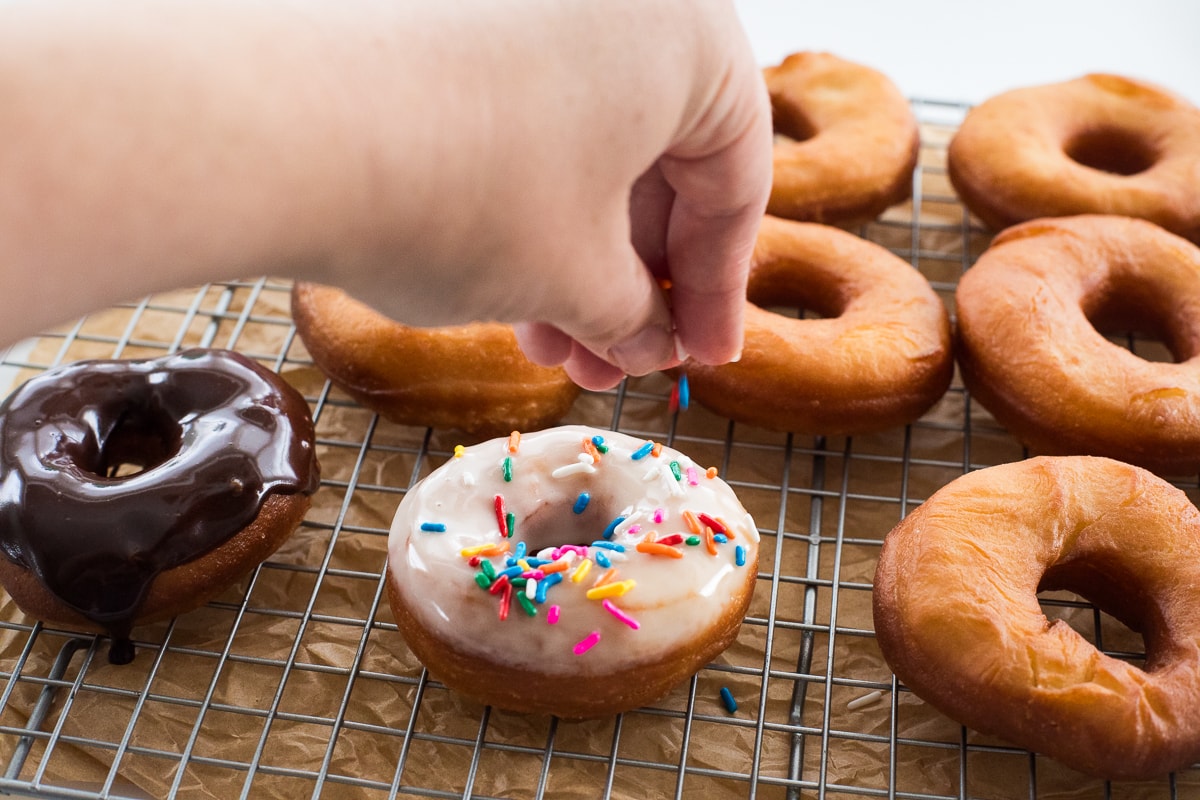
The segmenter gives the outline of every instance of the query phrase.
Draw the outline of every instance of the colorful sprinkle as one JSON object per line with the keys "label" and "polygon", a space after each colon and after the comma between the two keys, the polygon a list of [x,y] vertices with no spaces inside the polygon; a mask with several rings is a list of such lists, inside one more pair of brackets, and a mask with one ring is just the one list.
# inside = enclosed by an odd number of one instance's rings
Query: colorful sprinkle
{"label": "colorful sprinkle", "polygon": [[603,608],[620,621],[629,627],[634,630],[640,629],[640,623],[617,607],[611,600],[605,599],[602,602]]}
{"label": "colorful sprinkle", "polygon": [[591,438],[591,442],[600,453],[604,454],[608,452],[609,448],[603,436],[596,435]]}
{"label": "colorful sprinkle", "polygon": [[455,458],[462,458],[466,451],[466,449],[463,445],[459,444],[455,445],[453,453]]}
{"label": "colorful sprinkle", "polygon": [[489,589],[489,592],[495,595],[504,591],[510,584],[509,576],[501,574],[496,579]]}
{"label": "colorful sprinkle", "polygon": [[652,453],[654,446],[653,442],[648,441],[631,454],[631,459],[636,461],[644,458]]}
{"label": "colorful sprinkle", "polygon": [[538,582],[537,589],[533,599],[538,603],[543,605],[546,601],[549,589],[563,581],[561,573],[556,573],[548,575],[542,580]]}
{"label": "colorful sprinkle", "polygon": [[712,479],[716,478],[719,473],[718,469],[714,466],[707,467],[706,474],[706,478]]}
{"label": "colorful sprinkle", "polygon": [[696,535],[702,535],[704,528],[694,511],[688,510],[683,510],[682,516],[690,532]]}
{"label": "colorful sprinkle", "polygon": [[636,551],[649,555],[664,556],[678,559],[683,557],[683,552],[674,547],[656,542],[641,541],[636,547]]}
{"label": "colorful sprinkle", "polygon": [[483,573],[487,576],[490,581],[494,581],[497,576],[495,569],[491,562],[484,560],[485,561],[480,561],[479,566]]}
{"label": "colorful sprinkle", "polygon": [[510,538],[511,531],[508,529],[505,502],[502,495],[496,494],[493,501],[494,511],[499,531],[500,537],[504,539]]}
{"label": "colorful sprinkle", "polygon": [[591,439],[586,438],[582,440],[582,447],[584,452],[593,459],[593,463],[600,461],[602,455],[600,451]]}
{"label": "colorful sprinkle", "polygon": [[682,473],[681,466],[678,461],[671,461],[669,465],[672,475],[676,481],[682,480]]}
{"label": "colorful sprinkle", "polygon": [[746,560],[746,555],[745,548],[741,545],[737,545],[735,548],[735,562],[738,567],[745,566]]}
{"label": "colorful sprinkle", "polygon": [[633,579],[618,581],[595,586],[587,591],[586,596],[588,600],[597,600],[614,597],[618,597],[622,596],[635,587],[636,583]]}
{"label": "colorful sprinkle", "polygon": [[446,527],[444,523],[425,522],[420,525],[420,530],[427,532],[446,532]]}
{"label": "colorful sprinkle", "polygon": [[608,541],[602,540],[598,540],[591,543],[591,547],[601,549],[618,552],[625,552],[625,546]]}
{"label": "colorful sprinkle", "polygon": [[606,569],[612,566],[611,558],[602,550],[596,550],[595,557],[596,563],[601,567]]}
{"label": "colorful sprinkle", "polygon": [[532,617],[537,615],[537,610],[532,599],[529,598],[527,592],[517,594],[518,603],[528,616]]}
{"label": "colorful sprinkle", "polygon": [[474,578],[476,583],[483,589],[487,590],[490,589],[492,582],[484,573],[481,572],[476,574]]}
{"label": "colorful sprinkle", "polygon": [[678,533],[671,534],[656,540],[660,544],[673,546],[681,544],[684,542],[684,537]]}
{"label": "colorful sprinkle", "polygon": [[559,605],[552,605],[548,607],[546,618],[548,624],[556,624],[559,620],[561,611]]}
{"label": "colorful sprinkle", "polygon": [[501,595],[498,612],[499,619],[503,621],[507,619],[510,610],[513,591],[511,583],[504,585]]}
{"label": "colorful sprinkle", "polygon": [[626,516],[619,516],[614,518],[604,530],[602,535],[605,540],[611,539],[614,534],[617,527],[626,520]]}
{"label": "colorful sprinkle", "polygon": [[515,515],[511,512],[506,512],[505,517],[505,522],[507,533],[507,537],[510,538],[515,534]]}
{"label": "colorful sprinkle", "polygon": [[593,631],[586,637],[575,645],[573,649],[573,653],[578,656],[585,653],[597,644],[600,640],[600,633],[597,631]]}
{"label": "colorful sprinkle", "polygon": [[571,574],[571,581],[577,583],[581,582],[591,569],[593,563],[590,559],[584,558]]}
{"label": "colorful sprinkle", "polygon": [[719,520],[704,512],[699,512],[697,516],[701,523],[710,527],[717,533],[729,534],[730,532],[728,527],[723,521]]}
{"label": "colorful sprinkle", "polygon": [[720,690],[720,695],[722,703],[726,711],[731,714],[735,713],[738,709],[738,705],[731,692],[727,687],[722,687]]}
{"label": "colorful sprinkle", "polygon": [[662,443],[657,442],[653,442],[651,450],[651,455],[656,458],[661,454],[663,447]]}
{"label": "colorful sprinkle", "polygon": [[677,403],[680,411],[687,411],[690,404],[690,388],[688,378],[686,372],[681,372],[678,380],[676,384]]}
{"label": "colorful sprinkle", "polygon": [[507,451],[511,454],[515,454],[518,452],[521,436],[520,431],[513,431],[510,435],[507,444]]}
{"label": "colorful sprinkle", "polygon": [[660,524],[664,521],[665,517],[665,509],[661,508],[656,508],[653,514],[652,519],[655,524]]}
{"label": "colorful sprinkle", "polygon": [[520,541],[516,543],[514,551],[514,557],[518,562],[526,558],[527,550],[527,543],[523,541]]}
{"label": "colorful sprinkle", "polygon": [[526,576],[528,579],[524,588],[525,590],[523,594],[528,600],[534,600],[537,596],[540,580],[531,576]]}
{"label": "colorful sprinkle", "polygon": [[718,552],[713,532],[711,528],[706,526],[704,530],[704,538],[706,549],[710,555],[716,556]]}
{"label": "colorful sprinkle", "polygon": [[504,457],[502,464],[502,474],[504,482],[511,482],[513,475],[513,460],[511,456]]}
{"label": "colorful sprinkle", "polygon": [[690,465],[686,470],[687,483],[692,486],[697,486],[699,483],[699,475],[697,469]]}
{"label": "colorful sprinkle", "polygon": [[599,587],[604,585],[615,578],[616,572],[616,567],[608,569],[597,577],[593,584],[593,587]]}
{"label": "colorful sprinkle", "polygon": [[582,514],[586,509],[590,501],[590,494],[587,492],[581,492],[575,501],[572,509],[575,514]]}

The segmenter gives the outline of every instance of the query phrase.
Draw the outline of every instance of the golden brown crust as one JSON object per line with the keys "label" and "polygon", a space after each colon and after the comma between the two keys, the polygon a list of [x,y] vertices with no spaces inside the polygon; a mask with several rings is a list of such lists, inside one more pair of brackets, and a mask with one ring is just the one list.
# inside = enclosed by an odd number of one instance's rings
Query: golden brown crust
{"label": "golden brown crust", "polygon": [[477,323],[463,326],[423,329],[397,324],[335,288],[309,283],[297,283],[292,290],[292,312],[298,332],[317,366],[337,385],[362,405],[397,423],[455,429],[485,438],[520,430],[539,430],[566,416],[580,391],[561,368],[545,368],[528,361],[518,347],[511,327],[494,323]]}
{"label": "golden brown crust", "polygon": [[[1109,779],[1152,779],[1200,760],[1200,610],[1200,600],[1191,588],[1200,585],[1200,514],[1181,491],[1141,469],[1112,460],[1079,456],[1039,458],[973,472],[944,487],[901,522],[886,538],[874,581],[874,628],[883,655],[899,679],[917,695],[962,724],[1056,758],[1073,768]],[[1144,635],[1147,658],[1145,669],[1102,653],[1062,621],[1049,622],[1038,605],[1038,590],[1075,590]]]}
{"label": "golden brown crust", "polygon": [[996,96],[970,111],[948,147],[948,175],[959,197],[976,216],[994,231],[1033,218],[1096,213],[1145,218],[1190,240],[1200,241],[1200,109],[1160,87],[1118,76],[1096,74],[1061,83],[1018,89]]}
{"label": "golden brown crust", "polygon": [[387,579],[388,599],[397,624],[409,647],[433,677],[452,689],[485,704],[518,712],[555,714],[566,719],[582,719],[608,716],[641,707],[661,698],[677,685],[686,680],[730,646],[736,638],[749,605],[757,575],[756,570],[744,570],[745,579],[720,617],[712,619],[688,646],[663,653],[655,660],[630,663],[626,669],[598,674],[588,674],[583,660],[579,672],[567,675],[531,672],[508,665],[500,652],[494,660],[460,652],[422,625],[403,603],[403,593],[395,588],[396,575],[389,569]]}
{"label": "golden brown crust", "polygon": [[[813,434],[859,434],[905,424],[918,418],[946,392],[953,374],[952,334],[946,309],[923,275],[885,249],[837,228],[765,217],[760,230],[750,269],[744,350],[739,362],[715,367],[689,362],[686,366],[693,399],[725,417],[774,429]],[[771,305],[807,308],[826,318],[802,320],[763,310]]]}
{"label": "golden brown crust", "polygon": [[[202,606],[220,594],[277,550],[299,526],[311,504],[309,495],[273,493],[266,498],[257,517],[246,527],[222,544],[195,559],[160,573],[151,584],[133,624],[138,625],[170,618]],[[88,620],[49,591],[32,571],[0,555],[0,581],[19,608],[32,618],[65,624],[96,632],[105,632],[104,628]]]}
{"label": "golden brown crust", "polygon": [[[1089,454],[1112,457],[1168,475],[1200,471],[1200,248],[1148,222],[1121,217],[1089,215],[1032,221],[1005,230],[960,281],[957,291],[957,354],[966,388],[994,417],[1029,448],[1040,454]],[[1157,336],[1170,348],[1179,363],[1149,362],[1101,336],[1095,325],[1110,332],[1137,330]]]}
{"label": "golden brown crust", "polygon": [[889,207],[910,198],[919,145],[919,129],[908,102],[889,78],[874,70],[827,53],[805,52],[789,55],[781,64],[763,71],[772,103],[777,139],[774,151],[774,179],[767,213],[797,220],[841,224],[870,221]]}

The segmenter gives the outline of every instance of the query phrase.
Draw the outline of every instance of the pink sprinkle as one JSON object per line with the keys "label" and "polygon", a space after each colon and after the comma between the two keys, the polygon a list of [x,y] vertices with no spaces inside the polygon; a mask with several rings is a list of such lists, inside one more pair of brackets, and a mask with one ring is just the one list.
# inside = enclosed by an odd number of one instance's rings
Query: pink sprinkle
{"label": "pink sprinkle", "polygon": [[544,570],[539,569],[535,569],[521,573],[521,577],[531,580],[542,580],[545,576]]}
{"label": "pink sprinkle", "polygon": [[640,623],[626,614],[608,599],[604,599],[602,604],[605,610],[607,611],[620,621],[632,629],[637,631],[640,627]]}
{"label": "pink sprinkle", "polygon": [[548,624],[555,624],[558,622],[560,614],[560,607],[557,605],[551,605],[547,611],[547,620]]}
{"label": "pink sprinkle", "polygon": [[695,486],[699,484],[699,478],[697,470],[693,467],[688,467],[686,471],[687,478],[690,485]]}
{"label": "pink sprinkle", "polygon": [[574,646],[573,651],[575,655],[579,656],[585,653],[597,644],[600,639],[600,632],[594,631]]}
{"label": "pink sprinkle", "polygon": [[660,524],[664,521],[665,515],[665,509],[661,508],[657,508],[653,515],[653,520],[655,524]]}
{"label": "pink sprinkle", "polygon": [[628,535],[633,536],[640,532],[641,526],[637,524],[632,524],[634,525],[630,525],[626,532]]}

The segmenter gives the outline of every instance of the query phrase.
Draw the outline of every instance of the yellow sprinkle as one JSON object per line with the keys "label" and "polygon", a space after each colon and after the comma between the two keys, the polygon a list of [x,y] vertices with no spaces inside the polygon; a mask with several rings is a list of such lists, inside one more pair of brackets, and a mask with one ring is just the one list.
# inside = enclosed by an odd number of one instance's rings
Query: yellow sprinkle
{"label": "yellow sprinkle", "polygon": [[581,582],[591,569],[593,563],[590,559],[584,558],[578,565],[571,575],[571,580],[577,583]]}
{"label": "yellow sprinkle", "polygon": [[594,600],[616,597],[620,597],[630,590],[635,587],[635,581],[631,579],[606,584],[588,590],[586,594],[587,599]]}
{"label": "yellow sprinkle", "polygon": [[454,446],[454,458],[461,458],[465,453],[466,448],[463,445],[459,444]]}
{"label": "yellow sprinkle", "polygon": [[517,559],[517,565],[521,567],[523,571],[527,572],[532,571],[532,567],[529,564],[527,560],[523,559]]}
{"label": "yellow sprinkle", "polygon": [[460,555],[465,558],[470,558],[483,553],[494,546],[490,543],[487,544],[479,545],[461,549],[460,551]]}

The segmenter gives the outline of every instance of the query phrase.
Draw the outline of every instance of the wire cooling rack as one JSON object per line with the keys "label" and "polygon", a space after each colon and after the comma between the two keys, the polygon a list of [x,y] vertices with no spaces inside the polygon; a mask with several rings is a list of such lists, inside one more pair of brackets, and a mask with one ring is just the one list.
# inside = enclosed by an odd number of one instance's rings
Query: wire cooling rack
{"label": "wire cooling rack", "polygon": [[[0,391],[50,366],[82,358],[152,356],[193,345],[237,348],[282,372],[308,397],[315,415],[324,480],[307,520],[284,547],[244,581],[201,610],[134,632],[139,656],[129,666],[108,665],[105,640],[29,620],[7,601],[0,609],[0,791],[50,797],[602,798],[987,798],[1200,798],[1200,767],[1155,782],[1110,785],[956,726],[899,686],[877,653],[870,614],[871,579],[882,538],[896,522],[939,487],[967,471],[1024,457],[1021,448],[955,383],[939,404],[914,425],[866,438],[797,437],[731,424],[695,407],[681,414],[668,410],[669,383],[661,376],[628,381],[613,392],[584,394],[568,419],[665,441],[720,469],[757,519],[763,542],[755,599],[735,645],[655,706],[605,720],[577,723],[489,710],[449,693],[409,655],[384,601],[383,572],[389,517],[408,486],[448,457],[456,441],[449,432],[403,428],[377,419],[332,389],[313,368],[288,318],[288,284],[266,279],[217,284],[117,307],[7,351],[0,363]],[[988,241],[956,201],[944,174],[945,145],[966,109],[962,105],[914,100],[924,137],[912,200],[857,231],[919,268],[952,310],[954,286]],[[1142,640],[1074,595],[1044,596],[1046,614],[1063,618],[1107,652],[1136,662],[1143,658]],[[727,687],[739,706],[732,712],[721,703],[720,690]],[[1155,348],[1130,337],[1128,347]]]}

